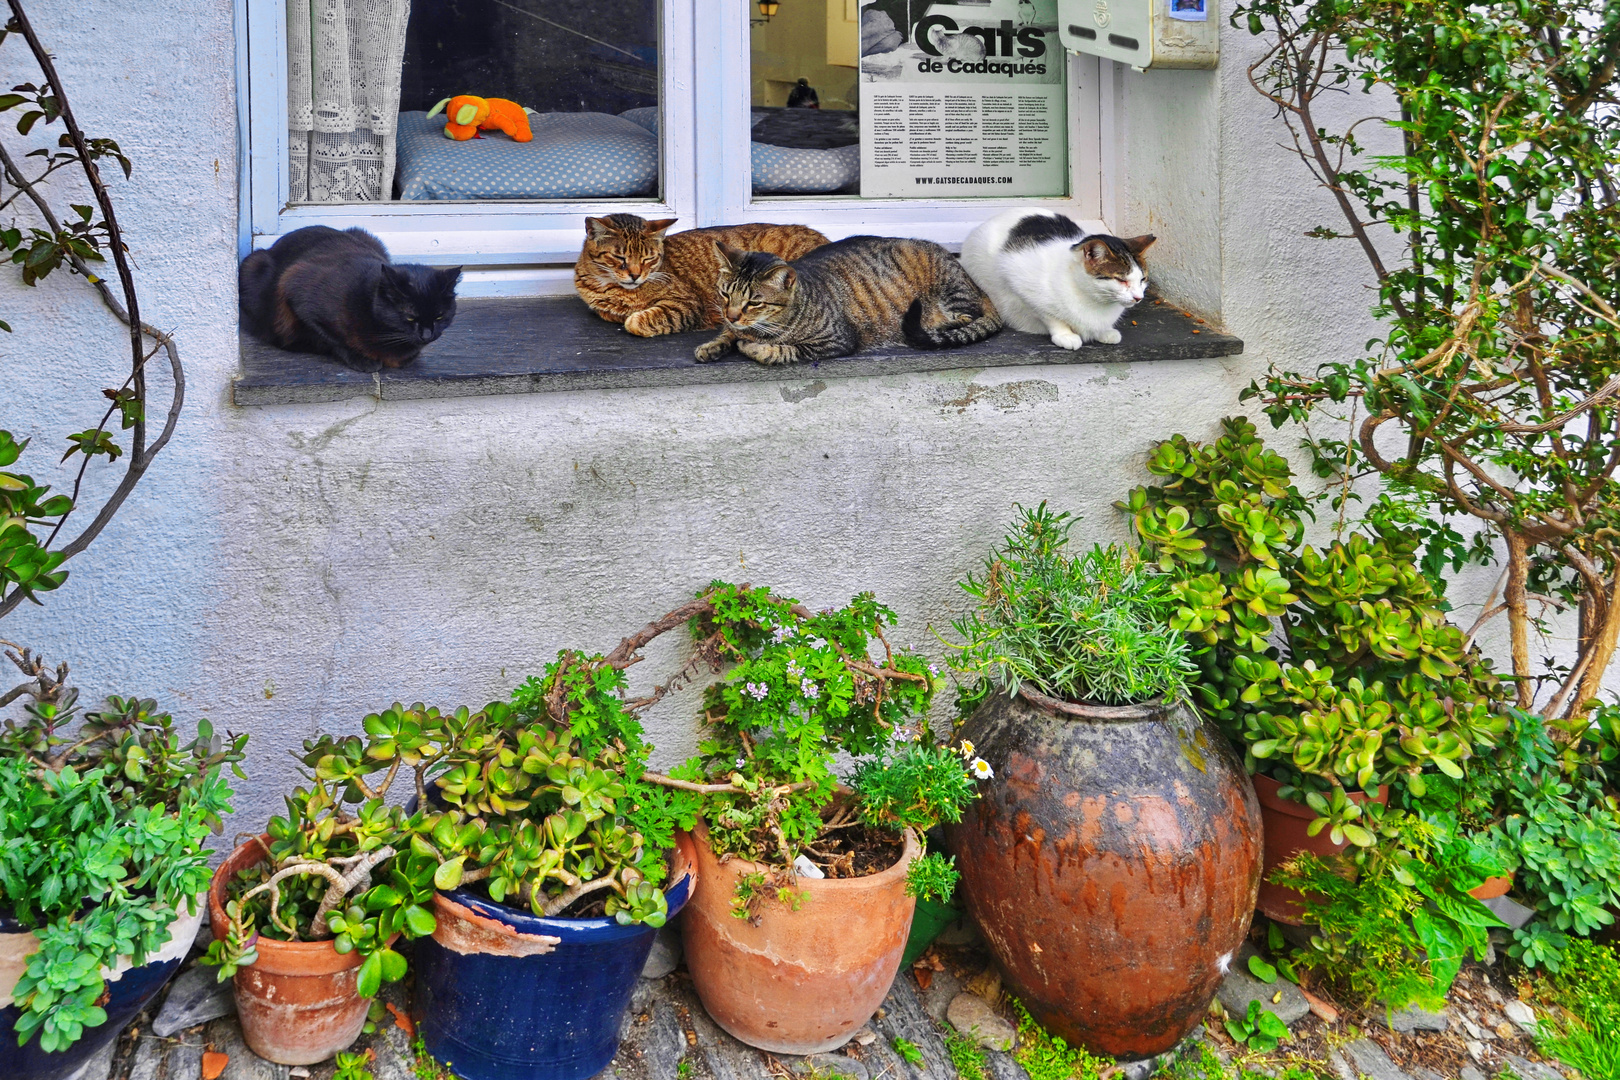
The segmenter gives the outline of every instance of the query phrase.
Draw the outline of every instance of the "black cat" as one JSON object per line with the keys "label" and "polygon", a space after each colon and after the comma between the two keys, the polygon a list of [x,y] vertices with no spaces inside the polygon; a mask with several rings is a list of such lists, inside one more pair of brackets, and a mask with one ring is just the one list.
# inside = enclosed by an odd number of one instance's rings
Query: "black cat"
{"label": "black cat", "polygon": [[397,368],[413,360],[451,324],[456,312],[455,289],[463,269],[392,263],[380,240],[359,227],[344,231],[312,225],[283,236],[268,249],[252,252],[241,264],[239,272],[239,305],[242,328],[261,340],[287,350],[328,354],[357,370],[371,372],[383,367]]}

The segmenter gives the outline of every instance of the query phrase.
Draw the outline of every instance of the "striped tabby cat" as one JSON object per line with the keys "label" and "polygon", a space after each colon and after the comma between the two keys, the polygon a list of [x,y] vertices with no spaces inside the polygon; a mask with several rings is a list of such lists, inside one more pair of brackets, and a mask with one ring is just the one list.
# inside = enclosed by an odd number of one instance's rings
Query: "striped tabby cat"
{"label": "striped tabby cat", "polygon": [[942,246],[923,240],[857,236],[823,246],[791,263],[769,254],[722,247],[719,290],[724,302],[724,327],[720,335],[696,349],[697,362],[715,361],[736,346],[744,355],[763,364],[784,364],[844,356],[869,348],[905,342],[923,350],[959,346],[986,339],[1003,325],[992,302]]}
{"label": "striped tabby cat", "polygon": [[750,224],[697,229],[664,236],[677,219],[647,220],[627,213],[586,218],[587,237],[575,269],[575,289],[591,309],[607,322],[622,323],[629,333],[647,337],[719,326],[722,306],[715,286],[723,262],[715,243],[768,252],[792,260],[827,242],[827,238],[816,230],[796,225]]}

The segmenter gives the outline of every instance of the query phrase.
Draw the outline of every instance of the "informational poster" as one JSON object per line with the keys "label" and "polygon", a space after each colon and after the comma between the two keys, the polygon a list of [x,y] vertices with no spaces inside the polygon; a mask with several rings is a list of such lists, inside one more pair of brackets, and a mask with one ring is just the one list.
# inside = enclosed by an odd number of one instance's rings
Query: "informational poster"
{"label": "informational poster", "polygon": [[862,3],[860,84],[861,194],[866,197],[1062,196],[1067,193],[1065,54],[1058,37],[1057,0],[866,0]]}

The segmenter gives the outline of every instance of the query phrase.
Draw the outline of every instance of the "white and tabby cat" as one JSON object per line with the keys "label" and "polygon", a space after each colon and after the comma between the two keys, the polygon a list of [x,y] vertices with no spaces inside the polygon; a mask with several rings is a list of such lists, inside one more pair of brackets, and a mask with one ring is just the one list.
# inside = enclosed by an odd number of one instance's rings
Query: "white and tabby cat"
{"label": "white and tabby cat", "polygon": [[963,267],[993,301],[1006,326],[1023,332],[1048,334],[1055,345],[1078,350],[1086,340],[1115,345],[1121,338],[1114,326],[1124,311],[1143,299],[1147,282],[1140,255],[1156,240],[1152,235],[1123,239],[1104,234],[1087,234],[1074,220],[1053,211],[1036,209],[1010,210],[978,225],[964,241],[960,256]]}

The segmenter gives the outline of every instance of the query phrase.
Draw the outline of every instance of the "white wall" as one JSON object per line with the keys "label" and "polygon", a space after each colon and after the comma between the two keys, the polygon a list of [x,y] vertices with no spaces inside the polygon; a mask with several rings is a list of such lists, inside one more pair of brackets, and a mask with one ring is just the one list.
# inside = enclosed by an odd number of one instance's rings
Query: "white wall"
{"label": "white wall", "polygon": [[[19,609],[0,634],[70,660],[87,695],[134,690],[159,697],[182,715],[253,733],[250,787],[231,832],[254,827],[280,806],[279,786],[294,774],[287,751],[318,730],[352,730],[366,711],[397,699],[474,705],[504,693],[563,646],[604,649],[717,576],[769,584],[820,607],[871,587],[902,616],[898,640],[941,654],[927,627],[943,628],[963,606],[953,585],[1000,535],[1012,502],[1048,500],[1083,516],[1080,539],[1124,539],[1127,530],[1111,503],[1145,477],[1140,465],[1149,443],[1177,431],[1205,437],[1269,361],[1306,365],[1354,350],[1373,332],[1360,253],[1300,236],[1332,211],[1276,141],[1269,110],[1245,82],[1249,35],[1227,29],[1221,71],[1121,74],[1129,169],[1120,232],[1155,231],[1165,287],[1246,339],[1245,356],[1195,362],[967,371],[824,381],[790,371],[779,384],[242,409],[228,403],[235,361],[236,148],[232,18],[229,0],[199,0],[182,20],[152,18],[149,6],[118,0],[37,0],[30,8],[86,129],[117,138],[136,161],[134,181],[113,183],[150,321],[176,333],[191,381],[181,430],[130,503],[43,608]],[[59,273],[31,291],[0,271],[0,313],[17,331],[0,342],[0,425],[41,439],[23,460],[39,478],[56,477],[62,434],[92,426],[124,356],[120,331],[82,282]],[[667,762],[694,745],[694,698],[667,701],[650,726]],[[11,83],[37,78],[15,38],[0,50]],[[633,673],[643,685],[674,668],[673,640]]]}

